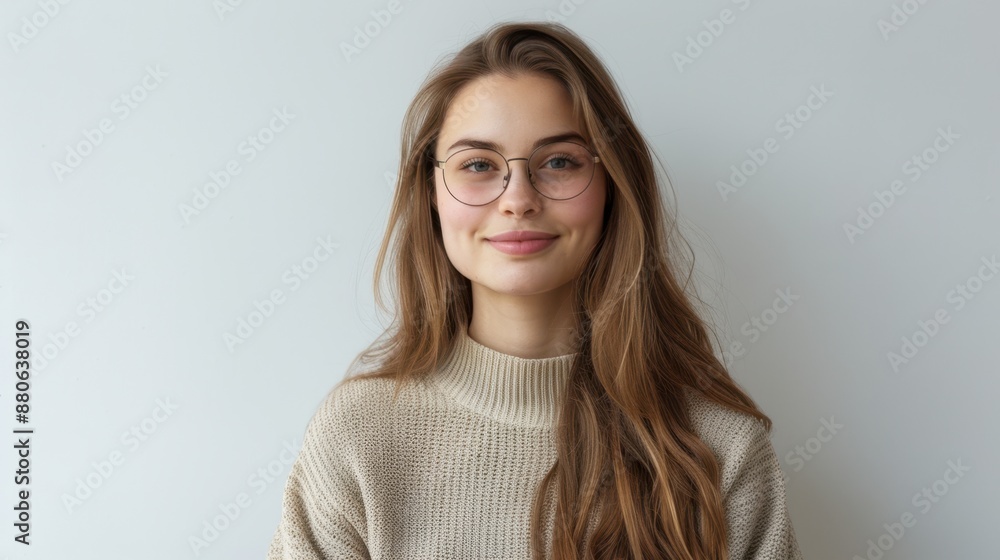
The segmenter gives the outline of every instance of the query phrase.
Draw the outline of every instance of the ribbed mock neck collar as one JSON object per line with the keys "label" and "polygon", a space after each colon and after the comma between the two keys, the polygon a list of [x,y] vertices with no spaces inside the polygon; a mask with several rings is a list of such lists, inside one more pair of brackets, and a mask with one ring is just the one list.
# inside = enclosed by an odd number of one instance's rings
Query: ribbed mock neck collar
{"label": "ribbed mock neck collar", "polygon": [[554,357],[531,359],[506,354],[483,345],[471,338],[466,327],[460,327],[455,346],[449,357],[431,379],[440,390],[463,407],[505,423],[533,427],[553,427],[575,354],[568,354]]}

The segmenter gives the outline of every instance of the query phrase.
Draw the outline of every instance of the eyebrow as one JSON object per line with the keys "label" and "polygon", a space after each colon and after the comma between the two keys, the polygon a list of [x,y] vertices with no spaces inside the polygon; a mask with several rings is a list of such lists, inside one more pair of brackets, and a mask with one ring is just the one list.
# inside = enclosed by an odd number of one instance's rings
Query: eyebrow
{"label": "eyebrow", "polygon": [[[446,154],[458,146],[466,146],[474,148],[486,148],[494,150],[498,152],[503,152],[502,147],[498,143],[490,141],[470,138],[464,138],[455,142],[446,150]],[[531,147],[532,151],[542,145],[550,142],[554,142],[572,140],[578,140],[587,145],[587,141],[578,133],[574,132],[568,132],[538,139]]]}

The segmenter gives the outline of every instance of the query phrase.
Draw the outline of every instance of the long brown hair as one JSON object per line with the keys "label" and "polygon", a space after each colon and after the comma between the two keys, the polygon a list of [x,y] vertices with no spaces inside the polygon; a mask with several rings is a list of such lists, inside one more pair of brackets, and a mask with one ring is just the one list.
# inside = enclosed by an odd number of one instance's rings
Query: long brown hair
{"label": "long brown hair", "polygon": [[[678,560],[724,560],[727,556],[725,516],[720,488],[720,468],[711,450],[694,432],[684,399],[689,391],[721,405],[757,417],[770,432],[771,421],[733,379],[713,352],[706,322],[699,318],[689,271],[682,286],[681,253],[674,248],[675,220],[669,229],[660,185],[670,181],[655,174],[652,153],[633,121],[618,88],[601,61],[576,34],[558,23],[497,23],[431,72],[408,108],[402,126],[400,166],[387,228],[377,259],[373,284],[378,306],[385,311],[380,282],[388,251],[393,255],[394,328],[388,336],[374,342],[351,363],[378,362],[373,370],[348,375],[341,383],[375,377],[395,379],[394,399],[405,384],[431,373],[450,353],[461,325],[469,325],[472,309],[470,282],[456,271],[444,251],[438,214],[432,204],[434,177],[431,156],[447,111],[459,88],[490,73],[512,76],[531,71],[556,79],[566,88],[606,173],[608,192],[602,236],[574,287],[578,348],[555,429],[557,460],[539,486],[532,513],[531,545],[535,559],[543,557],[542,517],[546,492],[552,483],[558,489],[551,551],[555,559],[671,558]],[[584,551],[588,517],[600,505],[600,519]],[[465,109],[455,106],[451,118],[462,118]]]}

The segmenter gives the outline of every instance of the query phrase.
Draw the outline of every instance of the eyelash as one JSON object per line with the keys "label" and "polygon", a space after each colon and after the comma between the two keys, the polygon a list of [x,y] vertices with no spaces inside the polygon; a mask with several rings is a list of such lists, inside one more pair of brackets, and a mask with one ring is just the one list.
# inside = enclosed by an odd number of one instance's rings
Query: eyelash
{"label": "eyelash", "polygon": [[[554,159],[561,159],[566,161],[573,165],[577,165],[581,164],[568,154],[553,154],[548,161],[552,161]],[[490,162],[481,158],[475,158],[477,159],[470,160],[462,164],[459,169],[465,170],[472,165],[479,163],[485,163],[489,164]]]}
{"label": "eyelash", "polygon": [[475,158],[477,159],[470,160],[462,164],[459,168],[463,171],[472,165],[479,163],[485,163],[489,164],[489,161],[481,158]]}

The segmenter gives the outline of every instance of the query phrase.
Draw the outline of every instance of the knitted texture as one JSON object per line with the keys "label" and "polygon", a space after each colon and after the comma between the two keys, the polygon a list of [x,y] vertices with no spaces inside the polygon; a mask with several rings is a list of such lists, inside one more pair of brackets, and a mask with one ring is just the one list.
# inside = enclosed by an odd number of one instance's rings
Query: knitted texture
{"label": "knitted texture", "polygon": [[[574,354],[531,360],[505,354],[477,343],[463,330],[449,360],[426,380],[406,387],[392,404],[393,381],[380,379],[352,381],[329,393],[309,422],[301,448],[285,484],[280,522],[270,543],[267,560],[386,559],[530,559],[530,513],[538,485],[556,459],[553,428]],[[691,393],[687,400],[694,428],[720,461],[730,559],[802,560],[786,506],[782,472],[764,426],[753,417],[730,410]],[[550,552],[555,493],[550,486],[543,523],[546,551]],[[599,518],[600,508],[588,519],[587,541]]]}

